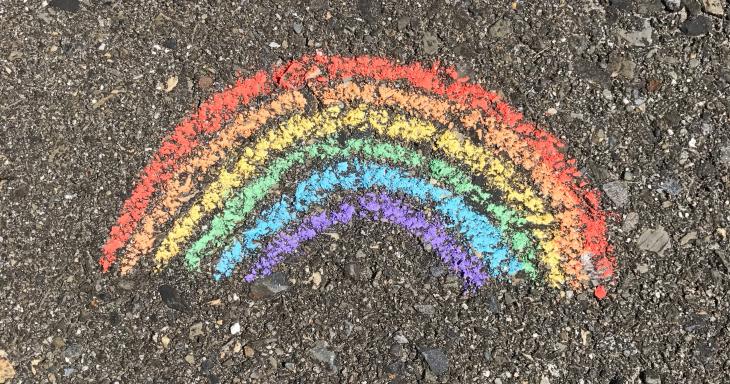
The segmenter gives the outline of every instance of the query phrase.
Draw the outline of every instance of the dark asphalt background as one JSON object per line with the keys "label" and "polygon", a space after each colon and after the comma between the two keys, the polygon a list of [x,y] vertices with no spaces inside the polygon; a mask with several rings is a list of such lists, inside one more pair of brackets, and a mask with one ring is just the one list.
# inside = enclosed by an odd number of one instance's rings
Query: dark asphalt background
{"label": "dark asphalt background", "polygon": [[[0,352],[0,368],[12,365],[17,383],[411,382],[566,383],[729,383],[728,322],[730,191],[730,97],[730,6],[723,0],[568,1],[502,1],[203,1],[32,1],[0,0]],[[250,300],[251,287],[237,280],[214,286],[206,274],[189,274],[175,266],[157,277],[141,271],[125,278],[101,274],[96,263],[100,247],[137,175],[167,132],[203,99],[233,82],[239,70],[244,75],[318,49],[329,54],[374,54],[410,62],[441,60],[505,95],[511,104],[568,142],[568,150],[597,186],[611,192],[603,203],[616,212],[609,234],[620,262],[618,283],[600,303],[591,293],[552,289],[527,281],[496,284],[471,297],[461,297],[459,280],[443,273],[418,243],[388,228],[361,227],[308,247],[307,255],[281,269],[289,288],[272,299]],[[171,92],[165,92],[166,81],[176,75],[180,81]],[[317,290],[309,280],[316,270],[323,279]],[[267,295],[266,286],[257,286],[253,293]]]}

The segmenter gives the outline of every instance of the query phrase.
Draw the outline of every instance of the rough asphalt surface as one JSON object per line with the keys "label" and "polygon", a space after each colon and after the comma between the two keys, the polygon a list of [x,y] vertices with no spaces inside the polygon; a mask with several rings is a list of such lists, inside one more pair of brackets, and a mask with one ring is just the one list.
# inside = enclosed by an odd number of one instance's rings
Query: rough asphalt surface
{"label": "rough asphalt surface", "polygon": [[[1,0],[0,9],[0,382],[37,383],[460,382],[500,383],[730,383],[729,321],[730,245],[730,4],[723,0],[450,1],[414,2],[361,0],[162,2],[52,0],[48,2]],[[126,277],[101,273],[96,262],[106,235],[139,172],[167,132],[202,100],[244,75],[315,50],[341,55],[376,54],[408,62],[441,60],[505,95],[510,103],[568,143],[567,150],[605,195],[604,206],[615,211],[609,234],[619,259],[619,278],[606,299],[599,301],[590,293],[551,288],[528,281],[501,282],[465,298],[458,278],[448,275],[419,243],[388,227],[363,226],[307,247],[307,256],[282,266],[280,273],[251,286],[237,279],[214,285],[207,274],[191,274],[173,266],[160,275],[139,272]],[[175,75],[180,80],[169,93],[167,80]]]}

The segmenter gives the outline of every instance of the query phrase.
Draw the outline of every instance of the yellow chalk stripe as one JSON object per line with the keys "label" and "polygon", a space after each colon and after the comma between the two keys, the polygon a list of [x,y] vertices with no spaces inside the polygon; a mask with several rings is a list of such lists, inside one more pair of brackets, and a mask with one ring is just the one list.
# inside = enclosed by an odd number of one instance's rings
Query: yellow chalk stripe
{"label": "yellow chalk stripe", "polygon": [[540,257],[541,262],[547,267],[548,271],[547,281],[554,286],[558,286],[565,282],[565,278],[560,266],[562,259],[561,250],[556,241],[549,238],[552,237],[540,229],[533,229],[532,233],[539,242],[544,253]]}
{"label": "yellow chalk stripe", "polygon": [[[518,211],[528,211],[533,214],[526,215],[526,220],[534,224],[553,224],[553,216],[545,212],[543,202],[526,184],[518,182],[512,163],[503,162],[481,147],[472,144],[467,141],[462,142],[455,133],[447,130],[437,136],[438,130],[432,123],[399,115],[391,117],[386,109],[370,110],[368,105],[362,104],[342,114],[341,107],[330,107],[310,117],[295,115],[275,129],[269,131],[252,146],[245,148],[231,171],[223,170],[217,179],[207,187],[200,201],[191,207],[184,217],[177,219],[155,255],[159,267],[181,252],[180,246],[195,232],[201,219],[215,209],[220,208],[233,191],[257,173],[257,168],[263,165],[272,151],[285,151],[297,142],[328,136],[345,127],[352,127],[363,131],[371,128],[377,133],[391,138],[413,142],[433,142],[435,147],[450,157],[467,165],[472,171],[484,175],[487,183],[502,191],[506,202]],[[563,279],[559,266],[560,256],[547,251],[544,256],[550,260],[543,260],[550,269],[551,280]]]}

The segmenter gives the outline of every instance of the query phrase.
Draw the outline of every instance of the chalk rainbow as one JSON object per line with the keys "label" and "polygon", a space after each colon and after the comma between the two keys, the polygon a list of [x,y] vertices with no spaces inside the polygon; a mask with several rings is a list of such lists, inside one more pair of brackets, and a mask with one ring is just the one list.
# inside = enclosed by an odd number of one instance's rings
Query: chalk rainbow
{"label": "chalk rainbow", "polygon": [[248,280],[267,274],[301,245],[331,227],[346,226],[355,219],[399,227],[405,233],[420,238],[445,263],[462,276],[471,288],[520,271],[555,286],[567,283],[575,287],[593,287],[602,292],[613,277],[616,262],[607,239],[606,214],[600,207],[600,193],[592,188],[565,153],[563,142],[528,121],[495,94],[459,75],[453,68],[416,63],[404,65],[377,56],[344,57],[319,55],[306,56],[245,79],[210,98],[175,128],[146,166],[109,233],[99,262],[105,273],[119,260],[121,274],[129,273],[142,257],[153,257],[158,269],[181,257],[191,271],[210,264],[215,280],[231,276],[243,261],[251,260],[250,271],[240,273]]}

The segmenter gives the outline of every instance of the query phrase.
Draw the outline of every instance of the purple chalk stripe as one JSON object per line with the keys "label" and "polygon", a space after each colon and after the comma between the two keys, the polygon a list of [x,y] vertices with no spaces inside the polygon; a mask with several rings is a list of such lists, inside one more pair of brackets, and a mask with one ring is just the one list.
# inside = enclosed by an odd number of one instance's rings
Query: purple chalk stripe
{"label": "purple chalk stripe", "polygon": [[310,216],[301,222],[295,230],[288,232],[281,232],[274,237],[265,248],[262,256],[255,264],[245,279],[250,282],[257,277],[270,274],[273,268],[288,255],[296,251],[300,245],[332,227],[349,223],[356,214],[361,218],[376,221],[383,221],[400,226],[413,235],[419,237],[431,245],[442,261],[463,277],[467,286],[481,287],[489,277],[481,260],[476,256],[466,252],[438,221],[428,221],[422,211],[418,211],[385,193],[368,193],[358,199],[357,204],[343,203],[334,211],[326,211]]}

